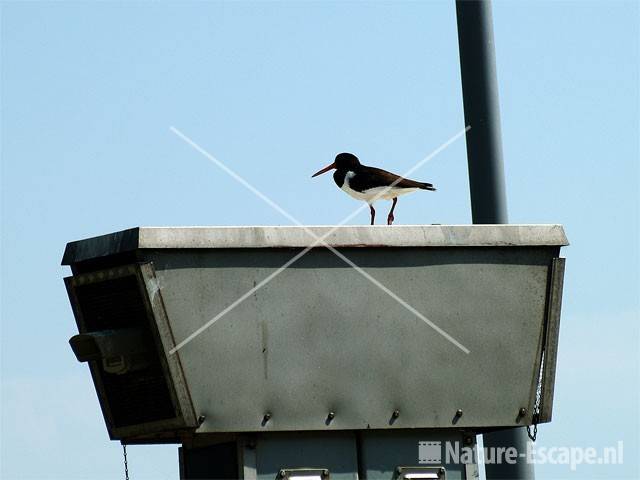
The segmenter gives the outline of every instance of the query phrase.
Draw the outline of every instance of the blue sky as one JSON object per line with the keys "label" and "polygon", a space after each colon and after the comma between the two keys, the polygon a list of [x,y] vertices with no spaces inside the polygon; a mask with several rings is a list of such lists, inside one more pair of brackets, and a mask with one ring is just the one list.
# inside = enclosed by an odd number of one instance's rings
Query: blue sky
{"label": "blue sky", "polygon": [[[453,2],[169,2],[2,2],[2,69],[2,275],[1,280],[2,478],[120,478],[122,473],[119,443],[109,442],[86,366],[77,363],[66,342],[76,329],[61,279],[69,273],[59,265],[65,242],[138,225],[275,225],[289,222],[241,187],[169,131],[170,125],[180,129],[307,224],[335,224],[358,206],[326,177],[308,178],[341,151],[353,151],[365,162],[402,173],[464,127]],[[636,1],[500,2],[493,4],[510,222],[515,223],[563,223],[572,245],[564,250],[567,266],[553,423],[540,426],[539,446],[601,446],[625,442],[625,464],[607,467],[539,465],[538,478],[635,478],[639,476],[639,246],[639,7]],[[396,211],[397,224],[470,223],[465,146],[460,140],[413,175],[437,185],[438,193],[401,198]],[[135,478],[178,478],[176,446],[130,447],[130,469]],[[368,223],[365,210],[352,223]]]}

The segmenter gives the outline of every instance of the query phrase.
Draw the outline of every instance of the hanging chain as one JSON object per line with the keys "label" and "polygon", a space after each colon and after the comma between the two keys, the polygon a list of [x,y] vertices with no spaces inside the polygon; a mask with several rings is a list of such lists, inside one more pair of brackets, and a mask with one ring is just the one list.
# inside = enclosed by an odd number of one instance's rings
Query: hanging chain
{"label": "hanging chain", "polygon": [[[536,441],[537,437],[539,420],[542,408],[543,396],[543,390],[545,382],[545,372],[546,350],[548,338],[548,325],[550,317],[549,305],[547,305],[547,312],[546,317],[543,323],[542,340],[540,363],[538,374],[538,379],[535,398],[532,415],[532,425],[527,427],[527,433],[529,438],[534,442]],[[547,296],[551,296],[551,292],[549,292]],[[553,266],[552,268],[551,275],[553,275]]]}
{"label": "hanging chain", "polygon": [[126,444],[123,444],[123,452],[124,464],[125,480],[129,480],[128,464],[127,457],[127,453]]}
{"label": "hanging chain", "polygon": [[532,426],[527,426],[527,433],[530,439],[534,442],[536,441],[540,414],[542,405],[542,393],[543,385],[544,377],[543,379],[544,368],[545,352],[543,351],[541,356],[541,360],[539,372],[538,381],[536,389],[536,396],[534,405],[533,409],[532,422]]}

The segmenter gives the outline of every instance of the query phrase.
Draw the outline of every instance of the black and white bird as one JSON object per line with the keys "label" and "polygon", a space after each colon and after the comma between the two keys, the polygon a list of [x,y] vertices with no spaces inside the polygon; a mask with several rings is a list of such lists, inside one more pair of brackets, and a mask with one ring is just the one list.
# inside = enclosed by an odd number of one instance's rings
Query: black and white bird
{"label": "black and white bird", "polygon": [[333,163],[315,173],[312,178],[324,173],[332,169],[336,170],[333,175],[334,180],[338,187],[355,199],[362,200],[369,204],[371,216],[371,225],[374,225],[375,215],[374,202],[379,199],[392,200],[392,206],[387,218],[387,224],[392,225],[394,218],[394,211],[398,196],[415,191],[419,189],[433,191],[437,189],[431,184],[407,179],[378,168],[362,165],[357,157],[350,153],[339,153]]}

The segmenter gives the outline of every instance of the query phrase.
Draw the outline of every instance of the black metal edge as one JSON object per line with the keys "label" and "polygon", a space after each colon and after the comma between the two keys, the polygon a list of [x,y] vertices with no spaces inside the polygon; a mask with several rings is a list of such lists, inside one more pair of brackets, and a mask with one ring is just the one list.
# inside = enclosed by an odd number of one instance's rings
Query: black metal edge
{"label": "black metal edge", "polygon": [[[120,440],[128,444],[141,444],[150,443],[144,441],[144,439],[153,438],[152,444],[159,443],[180,443],[180,433],[185,429],[182,417],[172,418],[113,428],[112,440]],[[171,441],[161,442],[155,441],[156,435],[163,436],[168,432],[173,432],[166,437]]]}
{"label": "black metal edge", "polygon": [[366,464],[365,451],[363,443],[364,442],[363,435],[363,431],[359,430],[354,432],[355,436],[356,448],[356,455],[358,480],[367,480],[367,471],[365,465]]}
{"label": "black metal edge", "polygon": [[179,473],[179,480],[185,480],[186,478],[184,451],[184,447],[180,446],[179,448],[178,446],[178,451]]}
{"label": "black metal edge", "polygon": [[139,244],[139,226],[134,228],[67,243],[61,263],[61,265],[71,265],[85,260],[98,258],[137,249]]}
{"label": "black metal edge", "polygon": [[551,271],[551,277],[547,315],[547,330],[545,350],[545,357],[543,375],[543,385],[540,418],[540,422],[550,422],[552,418],[552,412],[555,382],[560,323],[564,274],[566,258],[554,258],[552,262]]}

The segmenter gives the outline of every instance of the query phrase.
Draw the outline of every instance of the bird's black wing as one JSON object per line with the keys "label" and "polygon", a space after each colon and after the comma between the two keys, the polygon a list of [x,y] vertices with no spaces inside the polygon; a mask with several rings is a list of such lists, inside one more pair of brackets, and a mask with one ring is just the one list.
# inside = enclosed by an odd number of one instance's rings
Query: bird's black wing
{"label": "bird's black wing", "polygon": [[358,191],[365,191],[372,188],[381,187],[387,187],[393,184],[395,187],[404,188],[416,188],[430,190],[435,190],[432,184],[403,178],[397,175],[379,168],[371,167],[363,167],[349,182],[351,188]]}

